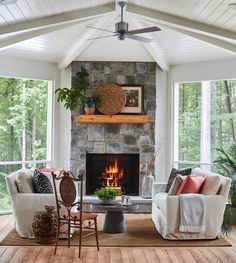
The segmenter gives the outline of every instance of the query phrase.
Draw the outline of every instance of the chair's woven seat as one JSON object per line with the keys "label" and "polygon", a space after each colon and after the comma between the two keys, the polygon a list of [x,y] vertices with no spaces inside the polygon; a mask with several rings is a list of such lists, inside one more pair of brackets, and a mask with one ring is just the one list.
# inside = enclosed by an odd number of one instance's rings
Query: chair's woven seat
{"label": "chair's woven seat", "polygon": [[[98,215],[94,213],[82,213],[82,221],[88,220],[92,220],[96,218]],[[75,212],[71,213],[71,216],[74,217],[76,216],[78,219],[79,221],[79,216],[80,216],[79,212]]]}
{"label": "chair's woven seat", "polygon": [[85,220],[93,219],[97,217],[99,215],[92,213],[82,213],[82,218],[83,222]]}

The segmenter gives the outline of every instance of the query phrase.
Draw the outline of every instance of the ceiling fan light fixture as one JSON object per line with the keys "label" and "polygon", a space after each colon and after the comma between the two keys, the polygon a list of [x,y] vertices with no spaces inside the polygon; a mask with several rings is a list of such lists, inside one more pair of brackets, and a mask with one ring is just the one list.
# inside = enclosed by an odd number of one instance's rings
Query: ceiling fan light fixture
{"label": "ceiling fan light fixture", "polygon": [[231,2],[228,6],[233,9],[236,10],[236,2],[232,3]]}
{"label": "ceiling fan light fixture", "polygon": [[128,23],[124,22],[117,22],[115,25],[115,30],[117,33],[124,34],[127,32],[128,32]]}
{"label": "ceiling fan light fixture", "polygon": [[0,0],[0,5],[3,5],[12,4],[17,2],[17,0]]}
{"label": "ceiling fan light fixture", "polygon": [[118,39],[121,40],[125,40],[126,37],[125,34],[118,34]]}

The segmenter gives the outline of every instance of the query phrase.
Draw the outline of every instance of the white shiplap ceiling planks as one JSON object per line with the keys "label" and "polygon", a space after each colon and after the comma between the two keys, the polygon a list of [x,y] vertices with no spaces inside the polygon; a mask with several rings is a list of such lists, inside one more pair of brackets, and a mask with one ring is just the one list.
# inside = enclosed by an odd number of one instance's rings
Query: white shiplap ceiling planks
{"label": "white shiplap ceiling planks", "polygon": [[229,52],[226,52],[222,49],[213,45],[208,44],[203,41],[199,40],[178,32],[168,29],[162,31],[162,35],[159,39],[159,42],[162,48],[167,60],[170,65],[181,64],[195,62],[226,59],[231,59],[236,58],[236,55]]}
{"label": "white shiplap ceiling planks", "polygon": [[8,6],[0,5],[0,14],[3,19],[1,23],[2,24],[8,24],[15,21],[15,18],[14,17],[7,7]]}
{"label": "white shiplap ceiling planks", "polygon": [[170,0],[151,0],[147,2],[140,0],[129,0],[129,3],[147,8],[164,12],[186,18],[191,19],[208,24],[215,25],[224,28],[232,29],[233,24],[236,31],[236,15],[233,9],[229,8],[228,4],[234,2],[234,0],[174,0],[176,1]]}
{"label": "white shiplap ceiling planks", "polygon": [[[59,29],[48,34],[43,35],[14,45],[14,46],[4,50],[0,51],[0,55],[1,54],[5,56],[8,54],[13,55],[18,57],[23,56],[25,52],[28,58],[32,59],[36,56],[38,59],[43,60],[50,61],[58,63],[62,60],[64,56],[73,46],[76,41],[84,34],[84,30],[87,25],[91,24],[90,20],[79,23],[77,23],[64,29]],[[16,55],[18,50],[20,55]]]}
{"label": "white shiplap ceiling planks", "polygon": [[[114,37],[91,40],[87,40],[87,38],[106,35],[108,33],[93,29],[88,29],[87,24],[114,31],[115,21],[119,21],[120,10],[115,0],[88,0],[84,1],[72,0],[18,0],[15,4],[0,5],[0,56],[10,56],[49,61],[58,63],[59,67],[66,67],[73,59],[83,60],[156,61],[166,71],[169,65],[212,60],[236,58],[236,11],[230,8],[228,4],[234,2],[229,0],[151,0],[147,1],[139,0],[129,0],[127,9],[124,13],[124,21],[129,22],[130,29],[138,28],[142,25],[149,26],[157,25],[162,28],[161,32],[150,33],[148,37],[154,40],[149,45],[132,40],[121,41]],[[142,36],[147,37],[144,33]]]}
{"label": "white shiplap ceiling planks", "polygon": [[103,39],[92,41],[89,47],[81,53],[79,57],[76,58],[76,60],[87,61],[108,61],[106,60],[115,61],[149,61],[153,62],[154,60],[152,56],[147,52],[139,42],[128,39],[124,41],[120,41],[115,38],[106,38],[108,39]]}

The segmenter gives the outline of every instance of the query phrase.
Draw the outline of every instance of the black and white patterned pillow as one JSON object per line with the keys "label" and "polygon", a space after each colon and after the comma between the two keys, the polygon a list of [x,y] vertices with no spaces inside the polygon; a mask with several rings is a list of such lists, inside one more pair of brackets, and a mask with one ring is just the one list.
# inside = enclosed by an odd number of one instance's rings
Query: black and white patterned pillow
{"label": "black and white patterned pillow", "polygon": [[49,179],[48,179],[46,175],[40,172],[40,171],[36,169],[34,170],[33,181],[33,188],[35,193],[53,193],[53,189]]}
{"label": "black and white patterned pillow", "polygon": [[172,184],[172,183],[177,175],[178,174],[183,175],[181,176],[190,175],[192,171],[192,168],[188,168],[183,170],[179,170],[174,168],[172,168],[167,184],[165,192],[168,193],[169,190]]}

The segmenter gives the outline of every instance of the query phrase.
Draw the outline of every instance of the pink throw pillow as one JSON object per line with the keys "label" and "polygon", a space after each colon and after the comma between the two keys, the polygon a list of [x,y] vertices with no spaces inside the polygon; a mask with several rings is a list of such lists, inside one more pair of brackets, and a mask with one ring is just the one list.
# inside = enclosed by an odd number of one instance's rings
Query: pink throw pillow
{"label": "pink throw pillow", "polygon": [[187,176],[185,180],[183,182],[177,193],[178,196],[178,194],[195,193],[200,193],[202,187],[205,181],[205,177],[201,176]]}

